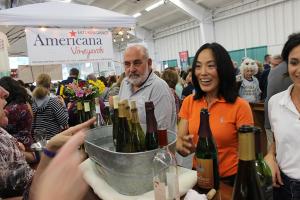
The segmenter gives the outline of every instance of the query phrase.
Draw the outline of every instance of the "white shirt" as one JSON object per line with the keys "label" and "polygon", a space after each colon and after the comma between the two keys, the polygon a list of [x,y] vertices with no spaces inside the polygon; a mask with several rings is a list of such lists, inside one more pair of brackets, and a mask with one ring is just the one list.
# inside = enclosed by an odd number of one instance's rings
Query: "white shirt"
{"label": "white shirt", "polygon": [[299,152],[300,142],[300,114],[292,101],[291,96],[291,91],[294,85],[292,84],[288,89],[271,97],[268,103],[268,111],[271,127],[275,137],[276,147],[276,159],[280,168],[285,174],[291,178],[295,179],[300,180],[300,156]]}

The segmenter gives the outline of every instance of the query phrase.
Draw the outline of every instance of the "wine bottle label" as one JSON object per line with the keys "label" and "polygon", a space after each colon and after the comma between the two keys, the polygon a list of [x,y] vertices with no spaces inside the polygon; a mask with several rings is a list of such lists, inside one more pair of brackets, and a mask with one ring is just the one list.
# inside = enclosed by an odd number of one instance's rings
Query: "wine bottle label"
{"label": "wine bottle label", "polygon": [[90,110],[90,103],[88,102],[84,102],[84,110],[85,112],[89,112]]}
{"label": "wine bottle label", "polygon": [[160,181],[158,177],[156,175],[153,179],[153,183],[154,191],[155,200],[166,200],[166,187],[164,183]]}
{"label": "wine bottle label", "polygon": [[76,106],[77,104],[77,110],[83,110],[83,107],[81,102],[77,102]]}
{"label": "wine bottle label", "polygon": [[105,107],[109,107],[110,106],[109,102],[105,101],[104,102]]}
{"label": "wine bottle label", "polygon": [[202,159],[196,158],[197,166],[197,184],[199,188],[208,189],[214,188],[214,184],[213,169],[213,159]]}
{"label": "wine bottle label", "polygon": [[101,112],[100,107],[101,106],[97,105],[96,104],[95,109],[96,114],[97,114]]}

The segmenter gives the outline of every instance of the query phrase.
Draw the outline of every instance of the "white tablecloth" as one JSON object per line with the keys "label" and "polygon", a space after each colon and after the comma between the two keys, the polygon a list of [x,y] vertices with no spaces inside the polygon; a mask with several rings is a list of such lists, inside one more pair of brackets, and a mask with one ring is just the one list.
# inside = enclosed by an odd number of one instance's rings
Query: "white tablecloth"
{"label": "white tablecloth", "polygon": [[[105,180],[101,177],[100,173],[96,170],[94,162],[89,159],[88,159],[81,164],[81,168],[83,172],[85,181],[87,182],[94,191],[97,196],[104,200],[152,200],[154,199],[154,195],[153,190],[138,196],[129,196],[123,195],[114,190],[111,186],[107,184]],[[197,176],[196,171],[180,167],[178,167],[179,179],[179,189],[181,196],[183,195],[196,184],[197,180]]]}

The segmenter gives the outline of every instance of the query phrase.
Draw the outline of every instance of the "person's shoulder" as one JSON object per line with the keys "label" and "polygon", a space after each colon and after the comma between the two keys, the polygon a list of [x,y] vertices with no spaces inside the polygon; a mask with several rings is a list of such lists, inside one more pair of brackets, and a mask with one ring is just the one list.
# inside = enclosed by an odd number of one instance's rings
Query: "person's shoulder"
{"label": "person's shoulder", "polygon": [[49,100],[49,104],[59,104],[60,106],[60,103],[58,97],[54,96],[55,97],[50,97]]}
{"label": "person's shoulder", "polygon": [[67,84],[68,82],[67,78],[66,80],[62,80],[61,83],[62,84]]}
{"label": "person's shoulder", "polygon": [[195,100],[194,98],[194,94],[191,94],[189,95],[183,99],[183,104],[191,104],[196,101],[199,101],[200,103],[200,100]]}
{"label": "person's shoulder", "polygon": [[288,89],[285,90],[273,95],[269,100],[269,104],[272,103],[277,102],[281,99],[287,95],[288,95]]}
{"label": "person's shoulder", "polygon": [[159,90],[166,90],[164,89],[169,88],[168,84],[165,82],[167,81],[165,81],[156,75],[154,73],[153,77],[153,81],[152,83],[153,87],[157,88]]}
{"label": "person's shoulder", "polygon": [[235,106],[245,106],[249,107],[250,106],[248,101],[240,97],[237,97],[236,101],[234,103]]}

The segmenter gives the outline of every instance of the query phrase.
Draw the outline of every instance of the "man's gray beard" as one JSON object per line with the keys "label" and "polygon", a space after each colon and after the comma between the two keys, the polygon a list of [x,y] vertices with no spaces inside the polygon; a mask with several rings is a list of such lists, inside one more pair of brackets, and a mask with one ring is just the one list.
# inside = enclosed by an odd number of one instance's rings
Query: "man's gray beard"
{"label": "man's gray beard", "polygon": [[147,78],[149,74],[149,70],[146,70],[144,74],[139,76],[139,77],[130,78],[130,77],[129,75],[128,80],[132,85],[136,86],[140,86]]}

